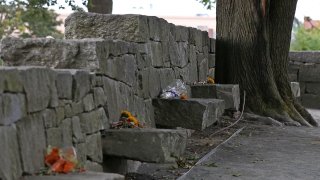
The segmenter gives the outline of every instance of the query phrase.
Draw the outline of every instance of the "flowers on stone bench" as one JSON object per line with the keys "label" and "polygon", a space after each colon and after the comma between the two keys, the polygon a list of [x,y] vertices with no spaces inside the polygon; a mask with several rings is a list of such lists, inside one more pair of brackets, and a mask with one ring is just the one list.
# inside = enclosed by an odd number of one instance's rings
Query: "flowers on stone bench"
{"label": "flowers on stone bench", "polygon": [[45,156],[45,163],[48,168],[49,168],[47,173],[49,174],[56,173],[64,173],[64,174],[77,171],[83,171],[84,169],[79,167],[79,164],[77,158],[75,149],[72,147],[68,147],[60,149],[60,148],[48,146],[46,155]]}
{"label": "flowers on stone bench", "polygon": [[129,111],[122,111],[120,117],[119,121],[111,123],[111,129],[115,129],[128,128],[143,128],[143,126],[136,117],[132,115]]}
{"label": "flowers on stone bench", "polygon": [[209,77],[207,79],[207,83],[210,84],[215,84],[215,82],[213,78]]}

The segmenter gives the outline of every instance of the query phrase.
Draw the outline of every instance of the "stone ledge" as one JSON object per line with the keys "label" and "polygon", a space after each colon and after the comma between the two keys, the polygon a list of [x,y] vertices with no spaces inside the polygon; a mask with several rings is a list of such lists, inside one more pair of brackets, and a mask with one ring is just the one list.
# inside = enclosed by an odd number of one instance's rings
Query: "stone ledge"
{"label": "stone ledge", "polygon": [[89,172],[84,172],[86,173],[70,174],[64,175],[46,176],[26,176],[20,179],[23,180],[123,180],[125,179],[124,176],[118,174],[108,173]]}
{"label": "stone ledge", "polygon": [[156,124],[161,126],[168,127],[181,127],[189,129],[202,130],[209,126],[218,121],[219,118],[223,113],[225,106],[223,100],[213,99],[194,99],[192,98],[187,100],[173,99],[154,99],[153,103],[155,115],[155,120]]}
{"label": "stone ledge", "polygon": [[109,130],[105,132],[102,138],[102,146],[104,154],[110,156],[116,156],[139,161],[160,163],[165,162],[174,162],[176,157],[180,157],[183,153],[186,146],[187,134],[186,130],[179,130],[157,129],[122,129],[118,130]]}
{"label": "stone ledge", "polygon": [[210,98],[221,99],[225,101],[225,108],[228,109],[233,109],[238,111],[239,110],[240,102],[240,94],[239,85],[229,84],[200,84],[198,85],[192,85],[191,88],[191,97],[194,98]]}

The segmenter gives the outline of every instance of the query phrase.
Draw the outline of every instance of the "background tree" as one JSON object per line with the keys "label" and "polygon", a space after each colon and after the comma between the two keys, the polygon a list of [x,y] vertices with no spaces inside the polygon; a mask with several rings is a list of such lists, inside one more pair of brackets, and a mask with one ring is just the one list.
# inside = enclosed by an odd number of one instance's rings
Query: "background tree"
{"label": "background tree", "polygon": [[296,29],[294,33],[294,37],[292,41],[290,49],[292,50],[299,51],[316,50],[320,50],[320,30],[319,28],[305,29],[304,27],[300,27]]}
{"label": "background tree", "polygon": [[23,37],[39,37],[52,36],[58,38],[64,36],[55,28],[63,22],[57,20],[57,14],[52,10],[47,9],[50,5],[56,4],[52,1],[32,0],[25,1],[17,0],[0,0],[0,38],[10,35],[14,34],[19,35]]}
{"label": "background tree", "polygon": [[[290,45],[292,25],[293,23],[297,0],[284,1],[274,0],[217,0],[216,4],[217,20],[216,55],[216,82],[224,84],[230,83],[239,84],[242,92],[246,91],[247,95],[246,104],[246,111],[253,112],[260,115],[271,117],[285,124],[292,125],[318,126],[317,122],[311,116],[295,99],[292,94],[288,78],[287,70],[288,62],[288,54]],[[204,2],[210,1],[208,0],[201,0]]]}

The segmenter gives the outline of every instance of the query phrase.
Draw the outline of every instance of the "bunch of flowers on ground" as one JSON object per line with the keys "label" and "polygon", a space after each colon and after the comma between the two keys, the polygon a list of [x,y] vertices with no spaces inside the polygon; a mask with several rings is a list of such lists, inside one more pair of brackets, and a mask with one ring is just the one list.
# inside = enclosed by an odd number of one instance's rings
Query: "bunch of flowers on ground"
{"label": "bunch of flowers on ground", "polygon": [[132,115],[129,111],[122,111],[118,122],[114,122],[111,124],[111,128],[113,129],[130,128],[143,128],[143,125],[139,122],[137,118]]}

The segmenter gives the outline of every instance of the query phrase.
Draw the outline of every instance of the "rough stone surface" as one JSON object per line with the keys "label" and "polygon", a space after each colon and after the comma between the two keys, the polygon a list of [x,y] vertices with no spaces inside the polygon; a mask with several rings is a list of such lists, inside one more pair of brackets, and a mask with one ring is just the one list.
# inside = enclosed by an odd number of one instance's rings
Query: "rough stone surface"
{"label": "rough stone surface", "polygon": [[97,107],[105,105],[107,101],[107,97],[104,92],[103,88],[99,87],[95,88],[93,90],[93,95],[94,99],[95,107]]}
{"label": "rough stone surface", "polygon": [[14,180],[19,178],[22,174],[20,155],[19,151],[19,147],[17,137],[17,133],[16,128],[12,126],[10,127],[6,127],[0,126],[0,140],[1,138],[0,145],[1,149],[0,158],[0,179],[7,180]]}
{"label": "rough stone surface", "polygon": [[191,96],[194,98],[210,98],[223,99],[225,102],[225,108],[228,109],[232,109],[239,110],[240,100],[240,92],[239,87],[238,85],[224,84],[212,84],[214,85],[209,84],[206,84],[202,85],[192,85],[191,88]]}
{"label": "rough stone surface", "polygon": [[57,91],[55,85],[55,75],[52,70],[51,70],[44,68],[40,68],[26,67],[25,70],[21,70],[21,78],[23,79],[24,85],[24,89],[26,93],[27,103],[27,108],[28,112],[34,112],[39,111],[46,108],[47,107],[49,107],[51,102],[54,101],[56,106],[57,104],[58,106]]}
{"label": "rough stone surface", "polygon": [[100,132],[95,134],[89,135],[86,138],[86,152],[88,159],[95,162],[102,163],[103,159],[102,151],[101,136]]}
{"label": "rough stone surface", "polygon": [[293,94],[293,96],[297,98],[298,96],[299,98],[301,94],[300,91],[300,87],[299,82],[292,82],[290,83],[291,87],[291,90]]}
{"label": "rough stone surface", "polygon": [[77,71],[74,76],[74,88],[74,97],[73,98],[76,102],[81,100],[90,90],[90,75],[88,71]]}
{"label": "rough stone surface", "polygon": [[210,46],[208,47],[210,47],[209,50],[210,53],[215,53],[216,47],[216,40],[212,38],[210,38],[209,41]]}
{"label": "rough stone surface", "polygon": [[67,71],[58,71],[56,82],[57,90],[59,99],[67,99],[71,100],[72,98],[72,92],[73,78],[71,73]]}
{"label": "rough stone surface", "polygon": [[213,99],[189,99],[185,100],[175,99],[154,99],[153,102],[155,116],[155,120],[156,124],[161,126],[168,127],[181,127],[191,129],[202,130],[209,126],[218,121],[219,117],[223,114],[225,106],[223,100]]}
{"label": "rough stone surface", "polygon": [[135,77],[135,73],[137,70],[136,64],[135,63],[135,59],[133,55],[124,55],[120,57],[112,57],[104,61],[100,62],[100,71],[104,74],[111,78],[116,79],[125,83],[131,86],[132,86],[135,81],[136,81]]}
{"label": "rough stone surface", "polygon": [[320,82],[320,64],[316,65],[307,65],[301,66],[301,68],[299,74],[299,81],[310,82]]}
{"label": "rough stone surface", "polygon": [[306,87],[305,92],[310,94],[319,95],[320,95],[320,81],[316,83],[306,83],[305,85]]}
{"label": "rough stone surface", "polygon": [[68,118],[62,121],[62,143],[63,147],[65,147],[72,146],[73,144],[73,138],[72,123],[72,119],[70,118]]}
{"label": "rough stone surface", "polygon": [[208,64],[209,68],[214,68],[215,67],[215,63],[216,59],[215,58],[215,54],[209,54],[208,59]]}
{"label": "rough stone surface", "polygon": [[62,138],[62,128],[60,127],[56,128],[52,128],[46,129],[46,141],[47,145],[51,145],[53,147],[63,147]]}
{"label": "rough stone surface", "polygon": [[316,109],[320,109],[320,95],[304,94],[301,99],[302,99],[302,103],[305,107],[310,108]]}
{"label": "rough stone surface", "polygon": [[73,118],[72,116],[72,130],[73,142],[76,143],[81,143],[85,142],[85,136],[82,131],[80,123],[80,118],[78,116],[74,116]]}
{"label": "rough stone surface", "polygon": [[320,61],[320,56],[319,51],[291,51],[289,54],[289,59],[292,61],[300,62],[305,63],[303,62],[312,63],[319,63]]}
{"label": "rough stone surface", "polygon": [[90,161],[86,161],[85,166],[84,168],[88,171],[97,172],[103,172],[103,168],[101,164],[94,162]]}
{"label": "rough stone surface", "polygon": [[92,134],[101,130],[109,128],[109,122],[104,109],[103,108],[99,108],[99,109],[87,113],[83,113],[79,115],[82,132],[86,134]]}
{"label": "rough stone surface", "polygon": [[27,112],[26,109],[26,105],[25,96],[22,94],[17,94],[3,93],[5,94],[0,94],[0,125],[9,125],[17,121],[23,117],[26,116]]}
{"label": "rough stone surface", "polygon": [[2,40],[0,48],[1,53],[0,55],[6,64],[10,66],[22,66],[26,65],[35,66],[44,66],[58,68],[62,68],[71,69],[69,68],[94,70],[99,67],[98,63],[97,63],[101,56],[102,50],[101,52],[102,47],[106,42],[102,39],[70,40],[64,40],[44,38],[28,38],[24,39],[14,38],[6,38]]}
{"label": "rough stone surface", "polygon": [[44,124],[40,113],[36,113],[25,118],[21,120],[17,123],[18,140],[21,151],[20,150],[21,155],[23,172],[29,173],[33,173],[37,172],[44,167],[44,151],[46,148],[46,142]]}
{"label": "rough stone surface", "polygon": [[[0,67],[0,93],[4,92],[2,91],[15,92],[23,92],[23,81],[19,73],[19,72],[16,68],[8,67]],[[2,53],[1,50],[0,52]]]}
{"label": "rough stone surface", "polygon": [[123,180],[125,179],[123,175],[115,174],[111,173],[107,173],[91,172],[87,171],[89,172],[81,173],[70,174],[64,175],[46,176],[26,176],[21,179],[23,180]]}
{"label": "rough stone surface", "polygon": [[[107,155],[117,156],[124,157],[130,159],[148,162],[171,162],[175,161],[175,157],[180,157],[183,153],[185,149],[186,145],[187,134],[185,130],[176,130],[154,129],[145,129],[131,129],[109,130],[105,132],[102,139],[103,149],[103,153]],[[140,148],[143,147],[143,150]]]}
{"label": "rough stone surface", "polygon": [[42,117],[43,119],[45,128],[48,128],[57,127],[59,123],[57,118],[55,110],[51,109],[46,109],[41,112],[42,113]]}
{"label": "rough stone surface", "polygon": [[95,107],[94,101],[93,94],[89,93],[91,94],[87,94],[83,99],[84,111],[87,112],[93,110]]}
{"label": "rough stone surface", "polygon": [[99,38],[108,39],[108,38],[119,39],[127,41],[140,42],[147,42],[149,38],[148,25],[146,16],[136,15],[107,15],[91,13],[76,12],[72,14],[66,19],[65,24],[65,39],[70,39]]}

